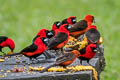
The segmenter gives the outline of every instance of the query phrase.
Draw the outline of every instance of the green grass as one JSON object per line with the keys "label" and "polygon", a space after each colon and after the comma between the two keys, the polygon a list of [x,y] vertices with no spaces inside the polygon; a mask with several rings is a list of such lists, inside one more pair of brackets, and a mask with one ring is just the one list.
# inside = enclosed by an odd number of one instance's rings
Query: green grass
{"label": "green grass", "polygon": [[120,0],[0,0],[0,35],[4,35],[9,37],[13,39],[15,41],[16,47],[15,51],[17,52],[18,51],[27,45],[31,43],[32,39],[37,33],[40,29],[45,28],[51,29],[51,27],[54,21],[61,20],[69,16],[77,16],[77,18],[78,20],[83,19],[86,14],[91,14],[95,16],[96,21],[95,25],[97,25],[99,30],[100,30],[101,34],[104,38],[105,54],[107,64],[104,72],[102,72],[101,79],[102,80],[119,80],[120,78],[120,61],[119,63],[120,57],[120,49],[119,51],[120,39],[120,21]]}

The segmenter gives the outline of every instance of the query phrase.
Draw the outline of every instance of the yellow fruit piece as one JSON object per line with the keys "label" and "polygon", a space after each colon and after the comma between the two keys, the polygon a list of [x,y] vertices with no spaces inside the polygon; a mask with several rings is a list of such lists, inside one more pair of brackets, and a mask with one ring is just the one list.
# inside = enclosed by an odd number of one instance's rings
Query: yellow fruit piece
{"label": "yellow fruit piece", "polygon": [[29,66],[29,70],[32,71],[40,71],[44,69],[44,67],[35,67]]}
{"label": "yellow fruit piece", "polygon": [[0,62],[4,62],[4,59],[0,59]]}
{"label": "yellow fruit piece", "polygon": [[104,38],[100,37],[99,42],[99,44],[102,44],[103,43],[103,39]]}
{"label": "yellow fruit piece", "polygon": [[79,41],[74,37],[70,36],[68,42],[64,47],[67,48],[73,48],[77,45],[79,45],[78,51],[79,50],[83,49],[86,45],[88,45],[87,39],[85,35],[83,41],[79,42],[81,41]]}
{"label": "yellow fruit piece", "polygon": [[87,41],[87,37],[85,35],[83,41]]}
{"label": "yellow fruit piece", "polygon": [[71,66],[73,67],[67,67],[67,69],[70,69],[75,71],[79,71],[92,70],[93,72],[93,76],[95,80],[99,80],[97,78],[97,71],[91,66],[85,66],[79,65],[81,66],[77,65],[75,67]]}
{"label": "yellow fruit piece", "polygon": [[80,42],[75,43],[79,45],[78,51],[79,50],[83,49],[87,44],[88,46],[88,42],[87,41],[84,41]]}
{"label": "yellow fruit piece", "polygon": [[0,79],[1,78],[5,77],[5,75],[0,75]]}
{"label": "yellow fruit piece", "polygon": [[[52,67],[48,69],[48,72],[63,72],[67,70],[71,70],[73,72],[77,71],[81,71],[92,70],[93,72],[93,76],[95,80],[97,80],[97,72],[92,66],[88,66],[76,65],[77,66],[66,67],[68,68],[58,67]],[[44,67],[35,67],[29,66],[29,70],[34,71],[35,70],[36,71],[40,71],[44,69]],[[68,72],[69,75],[71,72]]]}
{"label": "yellow fruit piece", "polygon": [[13,54],[13,52],[8,52],[8,54]]}
{"label": "yellow fruit piece", "polygon": [[5,72],[8,73],[12,71],[8,70]]}
{"label": "yellow fruit piece", "polygon": [[1,69],[0,72],[4,72],[5,71]]}
{"label": "yellow fruit piece", "polygon": [[52,67],[48,69],[48,72],[64,72],[66,69],[62,67]]}

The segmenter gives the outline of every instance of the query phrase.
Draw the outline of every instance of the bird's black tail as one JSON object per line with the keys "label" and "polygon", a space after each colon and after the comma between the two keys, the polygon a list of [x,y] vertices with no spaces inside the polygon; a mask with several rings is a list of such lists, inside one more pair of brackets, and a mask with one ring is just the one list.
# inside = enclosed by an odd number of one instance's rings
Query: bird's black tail
{"label": "bird's black tail", "polygon": [[45,50],[43,54],[46,58],[47,59],[55,58],[55,55],[50,54],[49,52]]}
{"label": "bird's black tail", "polygon": [[56,64],[53,64],[47,67],[41,71],[39,72],[42,73],[46,71],[50,68],[56,66]]}

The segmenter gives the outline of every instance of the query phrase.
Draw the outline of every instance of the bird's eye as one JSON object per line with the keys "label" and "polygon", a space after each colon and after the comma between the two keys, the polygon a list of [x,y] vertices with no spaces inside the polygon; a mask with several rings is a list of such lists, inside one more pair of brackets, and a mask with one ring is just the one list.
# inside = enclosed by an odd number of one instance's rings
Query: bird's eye
{"label": "bird's eye", "polygon": [[71,24],[70,26],[69,24],[68,29],[72,28]]}
{"label": "bird's eye", "polygon": [[48,33],[49,37],[50,36],[54,34],[51,32]]}
{"label": "bird's eye", "polygon": [[61,22],[57,23],[57,26],[60,26],[61,23],[59,23]]}
{"label": "bird's eye", "polygon": [[71,20],[74,22],[76,22],[76,19]]}
{"label": "bird's eye", "polygon": [[47,42],[48,40],[48,38],[46,38],[45,37],[44,42]]}
{"label": "bird's eye", "polygon": [[95,52],[98,52],[98,50],[96,49],[92,50]]}

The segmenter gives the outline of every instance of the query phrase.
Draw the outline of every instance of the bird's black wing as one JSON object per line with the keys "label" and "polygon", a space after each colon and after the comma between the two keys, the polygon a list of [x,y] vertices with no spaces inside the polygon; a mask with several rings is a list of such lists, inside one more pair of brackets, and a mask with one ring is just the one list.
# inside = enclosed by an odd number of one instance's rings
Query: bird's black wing
{"label": "bird's black wing", "polygon": [[71,32],[83,30],[86,28],[87,28],[88,24],[87,25],[87,21],[83,20],[78,21],[80,22],[75,23],[69,31]]}
{"label": "bird's black wing", "polygon": [[0,36],[0,43],[1,43],[7,40],[8,37],[4,36]]}
{"label": "bird's black wing", "polygon": [[85,47],[79,51],[81,55],[82,54],[85,54],[86,52],[86,47]]}
{"label": "bird's black wing", "polygon": [[41,36],[38,35],[34,37],[32,41],[34,43],[35,40],[39,37]]}
{"label": "bird's black wing", "polygon": [[63,24],[68,24],[67,19],[65,19],[60,23]]}
{"label": "bird's black wing", "polygon": [[56,64],[59,64],[66,61],[73,60],[74,57],[75,59],[75,54],[74,54],[71,52],[67,53],[66,53],[61,56],[60,57],[56,59]]}
{"label": "bird's black wing", "polygon": [[38,45],[33,44],[23,49],[21,52],[32,52],[36,51],[38,47],[36,46]]}
{"label": "bird's black wing", "polygon": [[60,32],[58,34],[49,41],[48,48],[50,48],[54,47],[58,45],[66,40],[67,40],[68,36],[66,33]]}

